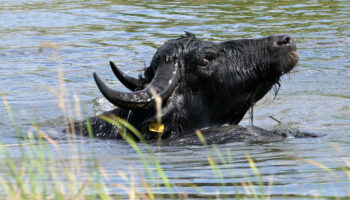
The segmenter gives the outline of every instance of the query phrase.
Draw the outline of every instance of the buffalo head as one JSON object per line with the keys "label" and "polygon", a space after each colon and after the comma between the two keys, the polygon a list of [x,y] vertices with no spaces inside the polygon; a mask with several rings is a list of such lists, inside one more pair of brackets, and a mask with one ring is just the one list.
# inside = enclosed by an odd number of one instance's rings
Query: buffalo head
{"label": "buffalo head", "polygon": [[121,72],[111,61],[110,66],[117,77],[131,92],[123,92],[114,90],[105,85],[98,75],[94,73],[96,84],[105,98],[118,107],[113,113],[122,117],[141,131],[146,139],[151,139],[157,136],[150,128],[150,124],[156,122],[155,97],[152,92],[153,89],[162,100],[161,111],[161,123],[165,126],[161,133],[162,138],[169,138],[178,137],[198,129],[226,124],[238,124],[251,106],[260,99],[274,86],[279,84],[280,77],[291,70],[297,64],[298,56],[293,38],[287,35],[275,35],[259,39],[242,39],[216,43],[198,40],[193,34],[187,32],[184,36],[167,42],[158,49],[153,58],[150,65],[139,78],[130,77]]}

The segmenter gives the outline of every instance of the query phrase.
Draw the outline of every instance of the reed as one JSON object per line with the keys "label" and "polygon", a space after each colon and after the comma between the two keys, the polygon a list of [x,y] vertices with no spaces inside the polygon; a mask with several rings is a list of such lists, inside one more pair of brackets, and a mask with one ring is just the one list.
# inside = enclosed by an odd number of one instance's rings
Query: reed
{"label": "reed", "polygon": [[[133,172],[141,182],[137,187],[134,178],[126,176],[124,172],[120,171],[114,172],[129,184],[124,184],[111,182],[102,165],[98,161],[96,152],[89,162],[78,156],[70,158],[66,163],[67,151],[73,155],[79,155],[80,147],[84,142],[77,142],[77,133],[73,132],[64,143],[57,141],[35,124],[27,131],[22,130],[17,124],[9,104],[3,95],[2,102],[7,111],[11,126],[16,134],[17,144],[0,144],[0,152],[2,173],[0,173],[0,199],[7,199],[107,199],[184,199],[193,198],[224,199],[269,199],[273,198],[266,189],[262,175],[252,156],[246,153],[246,161],[255,177],[254,181],[248,177],[239,185],[235,180],[228,184],[222,166],[229,166],[234,170],[240,170],[233,167],[234,159],[229,149],[225,152],[221,152],[216,145],[208,145],[200,131],[195,131],[203,146],[207,146],[207,164],[211,169],[214,176],[220,184],[219,188],[232,186],[233,195],[223,194],[219,192],[214,196],[206,196],[200,195],[204,192],[199,185],[189,183],[185,186],[193,189],[199,193],[195,196],[177,192],[180,185],[173,183],[166,173],[160,160],[154,152],[154,146],[148,144],[139,131],[122,119],[116,116],[109,117],[101,116],[102,119],[118,127],[124,139],[133,149],[142,163],[145,174]],[[48,88],[57,98],[57,103],[64,114],[66,123],[72,131],[74,129],[72,117],[82,119],[79,97],[74,95],[74,105],[72,106],[66,98],[68,96],[64,87],[63,75],[60,71],[59,76],[60,84],[58,91]],[[326,173],[333,174],[334,170],[321,163],[296,157],[295,162],[302,162],[318,167]],[[345,198],[295,195],[282,197],[283,198],[297,199],[312,198],[320,199],[324,198],[331,199],[350,199],[350,194]],[[347,167],[340,168],[347,175],[350,184],[350,160],[344,158]],[[94,142],[92,129],[88,117],[86,119],[90,139],[84,143]],[[118,194],[109,191],[111,186],[125,192]],[[157,188],[165,186],[167,193],[163,194],[157,192]],[[19,156],[13,156],[12,148],[19,148]],[[273,185],[273,178],[267,182],[270,189]],[[69,144],[70,149],[62,149],[65,144]],[[136,136],[139,141],[135,141],[132,135]],[[141,143],[144,148],[140,149]]]}

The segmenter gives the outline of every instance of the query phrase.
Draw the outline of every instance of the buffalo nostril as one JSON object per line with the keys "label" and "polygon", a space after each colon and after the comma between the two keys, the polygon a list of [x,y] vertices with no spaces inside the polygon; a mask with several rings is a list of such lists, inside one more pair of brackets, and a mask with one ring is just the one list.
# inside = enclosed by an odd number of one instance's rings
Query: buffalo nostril
{"label": "buffalo nostril", "polygon": [[277,43],[279,46],[284,45],[290,44],[291,39],[290,36],[284,36],[284,37],[280,39]]}

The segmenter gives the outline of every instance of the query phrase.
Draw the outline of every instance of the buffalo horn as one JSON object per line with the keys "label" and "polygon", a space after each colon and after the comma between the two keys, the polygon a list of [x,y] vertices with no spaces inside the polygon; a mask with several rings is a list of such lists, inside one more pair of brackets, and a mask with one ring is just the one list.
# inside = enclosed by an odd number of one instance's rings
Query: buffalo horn
{"label": "buffalo horn", "polygon": [[142,86],[139,80],[135,78],[128,76],[121,71],[112,61],[110,61],[110,65],[115,75],[123,85],[127,87],[129,90],[134,91],[138,90],[138,88],[142,87]]}
{"label": "buffalo horn", "polygon": [[96,83],[99,89],[106,99],[116,106],[129,109],[135,109],[148,108],[154,105],[155,101],[154,97],[151,92],[152,87],[163,100],[167,99],[171,94],[175,88],[180,78],[179,68],[177,64],[164,63],[158,66],[157,70],[153,79],[149,85],[144,89],[132,92],[122,92],[114,90],[110,88],[105,84],[103,82],[96,73],[93,74]]}

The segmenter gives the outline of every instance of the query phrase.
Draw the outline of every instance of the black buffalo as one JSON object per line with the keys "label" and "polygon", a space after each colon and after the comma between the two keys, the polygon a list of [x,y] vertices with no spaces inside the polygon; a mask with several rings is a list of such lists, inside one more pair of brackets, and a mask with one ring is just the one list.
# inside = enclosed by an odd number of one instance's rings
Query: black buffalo
{"label": "black buffalo", "polygon": [[[128,88],[131,92],[122,92],[112,89],[105,85],[95,72],[94,78],[99,89],[106,99],[118,108],[103,114],[109,116],[118,116],[129,122],[141,132],[144,138],[149,140],[158,138],[171,139],[186,138],[196,130],[211,127],[219,127],[226,124],[235,125],[239,123],[249,108],[275,86],[279,87],[279,81],[281,76],[291,71],[298,62],[298,55],[294,39],[287,35],[275,35],[257,39],[242,39],[216,43],[200,40],[193,34],[186,32],[186,34],[177,39],[171,40],[159,47],[153,58],[149,67],[145,69],[145,73],[137,78],[130,77],[121,72],[111,61],[110,63],[112,70],[121,83]],[[119,129],[97,117],[91,117],[90,121],[95,136],[109,138],[121,138]],[[160,119],[162,123],[157,122],[156,101],[154,90],[162,101]],[[85,125],[80,126],[76,125],[80,133],[87,134]],[[153,125],[163,126],[165,129],[153,129]]]}

